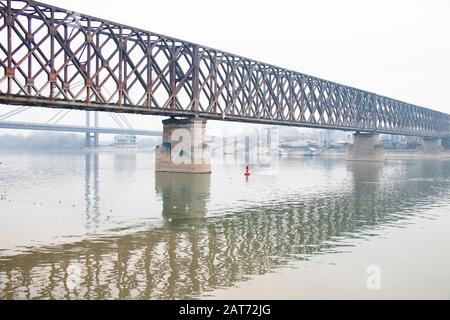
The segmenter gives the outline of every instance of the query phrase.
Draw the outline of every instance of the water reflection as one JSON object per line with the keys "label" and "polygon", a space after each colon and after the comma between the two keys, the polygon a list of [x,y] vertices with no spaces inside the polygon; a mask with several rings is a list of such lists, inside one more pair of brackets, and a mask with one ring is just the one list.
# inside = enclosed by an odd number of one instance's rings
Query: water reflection
{"label": "water reflection", "polygon": [[267,204],[248,207],[228,216],[205,218],[210,194],[210,175],[196,175],[156,174],[155,187],[163,202],[162,216],[165,222],[163,226],[122,236],[115,236],[34,250],[30,253],[12,257],[3,257],[0,264],[0,299],[35,298],[79,298],[94,299],[115,298],[166,299],[195,298],[201,293],[221,287],[229,287],[246,280],[249,276],[264,274],[295,260],[308,259],[309,255],[344,250],[339,243],[338,238],[369,237],[381,226],[387,223],[396,223],[432,204],[448,190],[449,163],[425,163],[418,162],[398,167],[396,179],[389,179],[385,173],[385,165],[354,163],[347,165],[348,174],[352,176],[352,188],[343,190],[339,193],[298,194],[292,199],[280,199]]}
{"label": "water reflection", "polygon": [[120,171],[127,171],[128,175],[129,173],[133,173],[136,171],[137,167],[137,162],[136,153],[134,152],[125,152],[123,153],[115,153],[114,156],[114,166],[115,170]]}
{"label": "water reflection", "polygon": [[155,188],[157,193],[161,196],[163,204],[163,209],[162,214],[165,221],[166,225],[176,227],[188,223],[192,225],[201,221],[206,215],[206,203],[210,195],[210,190],[211,176],[208,174],[179,174],[159,172],[155,174]]}
{"label": "water reflection", "polygon": [[[366,163],[358,162],[347,162],[347,170],[352,173],[353,181],[353,189],[354,191],[353,196],[355,203],[355,207],[361,210],[374,210],[376,206],[373,202],[377,200],[378,192],[383,192],[380,189],[380,177],[382,176],[384,164],[377,162],[370,162]],[[376,212],[371,212],[372,216]]]}
{"label": "water reflection", "polygon": [[384,164],[379,162],[358,162],[347,162],[346,167],[347,165],[347,171],[352,173],[354,185],[357,190],[357,187],[361,187],[365,184],[372,184],[376,185],[378,183],[383,172]]}
{"label": "water reflection", "polygon": [[89,231],[92,227],[93,228],[97,227],[100,221],[100,209],[99,204],[100,200],[99,193],[99,162],[98,153],[86,153],[85,158],[85,201],[86,209],[85,207],[86,219],[86,227]]}

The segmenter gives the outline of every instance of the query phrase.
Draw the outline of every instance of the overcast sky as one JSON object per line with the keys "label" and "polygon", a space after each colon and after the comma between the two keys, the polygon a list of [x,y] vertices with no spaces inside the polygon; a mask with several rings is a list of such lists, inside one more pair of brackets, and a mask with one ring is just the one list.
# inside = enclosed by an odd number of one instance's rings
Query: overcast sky
{"label": "overcast sky", "polygon": [[[387,0],[370,1],[352,0],[308,0],[304,1],[280,0],[228,0],[224,1],[204,0],[112,0],[106,1],[84,0],[44,0],[44,2],[75,11],[92,15],[209,46],[373,92],[411,103],[450,113],[450,0],[397,1]],[[159,117],[128,116],[137,127],[161,128]],[[39,109],[26,115],[25,119],[44,121],[53,113]],[[227,124],[214,122],[208,125],[216,130],[236,127],[242,124]],[[80,121],[80,114],[70,116],[68,122]]]}

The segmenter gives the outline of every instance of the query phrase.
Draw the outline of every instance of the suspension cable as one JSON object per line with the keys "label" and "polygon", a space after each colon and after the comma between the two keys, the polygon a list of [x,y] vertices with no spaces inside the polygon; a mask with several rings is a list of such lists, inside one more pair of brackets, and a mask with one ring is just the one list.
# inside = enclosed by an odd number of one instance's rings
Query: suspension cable
{"label": "suspension cable", "polygon": [[63,114],[57,119],[56,120],[53,124],[55,125],[59,123],[63,118],[69,114],[72,110],[68,109],[70,110],[64,110],[67,111]]}
{"label": "suspension cable", "polygon": [[117,125],[123,129],[124,129],[124,127],[120,120],[118,119],[114,113],[109,113],[110,117],[115,121]]}
{"label": "suspension cable", "polygon": [[59,116],[62,112],[67,111],[63,109],[61,110],[60,110],[47,121],[46,124],[51,124],[53,120]]}
{"label": "suspension cable", "polygon": [[29,107],[20,107],[16,109],[6,113],[0,116],[0,119],[1,121],[6,120],[11,117],[19,114],[27,110],[28,110]]}

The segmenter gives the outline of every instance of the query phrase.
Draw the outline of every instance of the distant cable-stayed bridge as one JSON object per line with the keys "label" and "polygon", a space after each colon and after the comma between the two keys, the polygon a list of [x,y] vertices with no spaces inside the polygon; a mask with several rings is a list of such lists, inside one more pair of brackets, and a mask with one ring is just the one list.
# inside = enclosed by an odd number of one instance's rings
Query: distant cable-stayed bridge
{"label": "distant cable-stayed bridge", "polygon": [[115,114],[107,113],[118,127],[103,127],[99,126],[99,118],[97,112],[93,113],[93,117],[91,117],[91,112],[86,112],[86,126],[61,124],[62,120],[67,117],[71,110],[67,110],[63,109],[58,111],[45,123],[36,123],[21,121],[11,121],[10,119],[18,116],[28,111],[32,110],[32,108],[24,106],[11,110],[0,115],[0,129],[22,130],[43,131],[65,132],[82,133],[86,133],[86,147],[95,147],[99,146],[99,134],[133,135],[138,136],[162,136],[162,131],[142,130],[134,129],[129,121],[124,114]]}
{"label": "distant cable-stayed bridge", "polygon": [[109,134],[123,134],[141,136],[162,136],[162,131],[137,130],[135,129],[113,128],[99,127],[90,127],[82,126],[45,124],[34,123],[24,122],[16,122],[0,121],[0,128],[7,129],[27,130],[46,131],[72,132],[79,133]]}

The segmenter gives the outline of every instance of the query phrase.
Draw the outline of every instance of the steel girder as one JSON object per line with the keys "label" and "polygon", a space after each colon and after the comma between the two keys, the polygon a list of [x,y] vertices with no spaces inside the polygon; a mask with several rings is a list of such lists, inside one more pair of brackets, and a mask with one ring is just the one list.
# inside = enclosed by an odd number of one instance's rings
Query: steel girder
{"label": "steel girder", "polygon": [[207,47],[101,19],[76,13],[34,1],[16,0],[0,0],[0,102],[7,104],[22,104],[39,106],[177,116],[197,116],[212,119],[283,125],[436,137],[446,137],[450,135],[450,116],[442,113],[343,85],[310,76]]}

